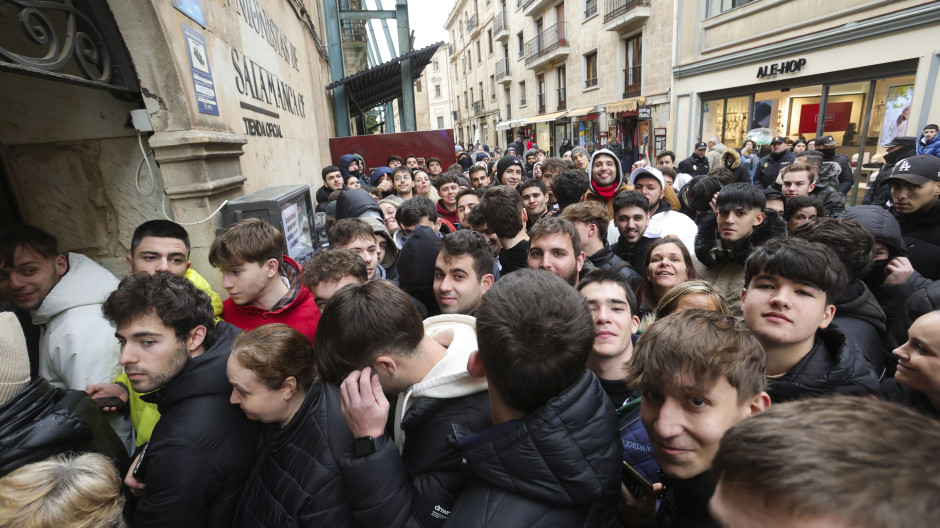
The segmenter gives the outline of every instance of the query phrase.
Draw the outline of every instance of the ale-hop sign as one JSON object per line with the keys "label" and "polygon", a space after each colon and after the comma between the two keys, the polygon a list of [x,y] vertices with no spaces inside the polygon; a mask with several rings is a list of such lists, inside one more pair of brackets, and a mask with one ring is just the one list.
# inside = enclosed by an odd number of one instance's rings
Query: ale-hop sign
{"label": "ale-hop sign", "polygon": [[782,74],[786,74],[799,72],[807,64],[807,60],[804,58],[800,58],[787,61],[782,61],[779,63],[775,63],[765,66],[758,67],[757,78],[761,79],[776,76]]}

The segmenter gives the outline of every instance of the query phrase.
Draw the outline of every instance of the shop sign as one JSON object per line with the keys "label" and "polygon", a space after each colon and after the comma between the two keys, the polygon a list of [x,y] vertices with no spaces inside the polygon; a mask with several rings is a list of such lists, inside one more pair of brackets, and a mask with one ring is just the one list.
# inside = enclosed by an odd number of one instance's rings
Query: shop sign
{"label": "shop sign", "polygon": [[651,120],[651,106],[639,106],[637,116],[638,120]]}
{"label": "shop sign", "polygon": [[206,50],[206,42],[202,35],[182,23],[182,29],[187,47],[198,110],[200,113],[218,116],[219,111],[213,79]]}
{"label": "shop sign", "polygon": [[597,120],[598,116],[598,114],[594,113],[595,114],[590,114],[582,116],[581,116],[577,119],[582,122],[587,121],[593,121]]}
{"label": "shop sign", "polygon": [[800,72],[807,62],[806,58],[800,58],[782,62],[759,67],[757,74],[757,78],[760,79],[776,76],[780,74],[786,74]]}

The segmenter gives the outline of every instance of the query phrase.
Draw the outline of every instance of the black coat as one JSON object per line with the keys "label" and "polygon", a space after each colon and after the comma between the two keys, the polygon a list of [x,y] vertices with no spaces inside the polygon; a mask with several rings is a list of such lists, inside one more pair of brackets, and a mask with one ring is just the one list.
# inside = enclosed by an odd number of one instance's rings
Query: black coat
{"label": "black coat", "polygon": [[316,205],[315,212],[326,212],[329,201],[329,196],[334,191],[325,185],[324,185],[317,189],[316,194],[315,192]]}
{"label": "black coat", "polygon": [[645,276],[646,269],[645,264],[645,259],[650,247],[658,238],[651,238],[643,236],[631,247],[628,248],[622,235],[614,249],[614,253],[622,259],[628,262],[633,269],[642,277]]}
{"label": "black coat", "polygon": [[907,249],[912,266],[922,275],[932,280],[940,280],[940,199],[928,211],[917,214],[899,214],[895,212]]}
{"label": "black coat", "polygon": [[661,502],[649,525],[649,528],[712,528],[717,526],[707,509],[708,503],[715,490],[716,484],[709,471],[688,479],[681,480],[671,478],[661,474],[661,481],[665,487]]}
{"label": "black coat", "polygon": [[848,345],[858,347],[862,352],[880,379],[885,372],[888,365],[894,363],[890,350],[886,350],[882,342],[882,337],[886,331],[885,314],[875,297],[861,280],[856,279],[850,282],[835,301],[836,313],[832,323],[846,336]]}
{"label": "black coat", "polygon": [[254,458],[259,428],[257,423],[249,421],[240,408],[229,401],[232,389],[226,377],[226,367],[233,339],[240,331],[230,323],[219,322],[217,341],[200,356],[189,359],[180,374],[158,391],[142,396],[145,401],[157,403],[161,418],[154,429],[144,464],[146,491],[131,512],[129,524],[135,528],[150,527],[164,528],[229,527]]}
{"label": "black coat", "polygon": [[891,174],[898,160],[916,155],[916,144],[913,144],[908,147],[903,147],[893,152],[884,154],[885,163],[873,181],[868,187],[862,203],[865,205],[879,205],[883,206],[891,199],[890,190],[890,184],[886,181]]}
{"label": "black coat", "polygon": [[631,264],[615,254],[613,248],[605,244],[604,248],[587,257],[594,266],[598,269],[610,270],[615,271],[628,281],[632,289],[636,288],[643,277],[629,265]]}
{"label": "black coat", "polygon": [[811,397],[818,397],[836,394],[880,396],[879,380],[860,349],[846,341],[845,335],[838,329],[831,326],[818,332],[814,345],[810,352],[781,378],[770,380],[769,396],[774,404]]}
{"label": "black coat", "polygon": [[353,437],[340,410],[340,391],[338,386],[324,383],[317,383],[311,386],[301,407],[286,427],[279,424],[267,424],[263,426],[256,458],[236,512],[233,527],[278,528],[317,526],[342,528],[354,526],[351,505],[339,468],[339,457],[351,449]]}
{"label": "black coat", "polygon": [[109,457],[122,472],[127,469],[129,461],[125,447],[90,397],[83,391],[59,389],[52,387],[44,378],[34,378],[28,386],[0,407],[0,477],[22,466],[56,455],[68,452],[96,452]]}
{"label": "black coat", "polygon": [[364,189],[358,189],[344,190],[337,200],[336,209],[336,220],[348,218],[361,218],[364,214],[372,212],[379,219],[384,219],[384,214],[373,197]]}
{"label": "black coat", "polygon": [[617,419],[601,384],[592,373],[586,370],[581,379],[540,408],[520,419],[501,424],[477,434],[456,426],[454,440],[473,472],[470,483],[460,496],[445,525],[456,527],[506,526],[545,527],[619,527],[616,517],[623,449],[620,443]]}
{"label": "black coat", "polygon": [[679,162],[677,166],[677,173],[683,173],[693,175],[706,175],[709,170],[709,161],[705,156],[699,157],[693,153],[691,156]]}
{"label": "black coat", "polygon": [[854,182],[854,175],[849,158],[843,155],[835,153],[834,149],[824,149],[821,151],[824,155],[824,160],[835,162],[841,167],[841,171],[839,175],[839,192],[845,195],[851,188]]}
{"label": "black coat", "polygon": [[486,391],[462,397],[445,399],[422,397],[409,407],[402,419],[401,425],[406,437],[401,456],[394,441],[389,438],[375,454],[356,459],[348,454],[341,459],[341,469],[344,481],[356,483],[356,492],[350,494],[357,526],[363,527],[380,526],[384,528],[441,526],[465,487],[471,475],[458,449],[447,440],[456,425],[475,431],[485,429],[492,424],[488,395]]}
{"label": "black coat", "polygon": [[795,154],[789,151],[785,151],[778,155],[772,153],[759,159],[757,168],[754,174],[754,184],[766,189],[771,187],[775,182],[780,170],[794,162],[796,157]]}

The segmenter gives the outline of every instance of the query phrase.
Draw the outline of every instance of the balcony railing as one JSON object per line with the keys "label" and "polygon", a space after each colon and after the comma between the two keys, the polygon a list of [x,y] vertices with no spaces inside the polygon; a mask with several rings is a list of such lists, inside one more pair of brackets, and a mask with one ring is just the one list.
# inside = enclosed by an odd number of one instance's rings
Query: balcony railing
{"label": "balcony railing", "polygon": [[477,24],[477,15],[473,15],[468,19],[467,24],[467,30],[468,34],[473,32],[473,31]]}
{"label": "balcony railing", "polygon": [[605,0],[605,13],[604,18],[605,22],[622,14],[638,6],[650,6],[650,0]]}
{"label": "balcony railing", "polygon": [[640,64],[624,69],[624,89],[623,98],[627,98],[639,96],[641,94],[642,66]]}
{"label": "balcony railing", "polygon": [[544,114],[546,110],[546,95],[543,93],[537,95],[538,103],[538,114]]}
{"label": "balcony railing", "polygon": [[517,9],[523,9],[529,5],[536,0],[517,0]]}
{"label": "balcony railing", "polygon": [[494,34],[498,34],[503,31],[508,31],[508,14],[504,11],[500,11],[494,19]]}
{"label": "balcony railing", "polygon": [[509,58],[505,58],[497,61],[495,68],[495,79],[499,80],[509,74]]}
{"label": "balcony railing", "polygon": [[598,81],[597,77],[592,77],[594,78],[590,78],[585,81],[585,88],[591,88],[597,86]]}
{"label": "balcony railing", "polygon": [[525,55],[527,64],[555,50],[561,46],[567,46],[566,33],[566,23],[559,23],[545,29],[532,39],[525,44]]}
{"label": "balcony railing", "polygon": [[473,115],[479,115],[483,113],[484,109],[483,101],[481,100],[479,101],[475,101],[472,103],[473,111]]}
{"label": "balcony railing", "polygon": [[565,110],[566,108],[566,88],[558,88],[557,91],[557,99],[558,103],[557,108],[558,111]]}

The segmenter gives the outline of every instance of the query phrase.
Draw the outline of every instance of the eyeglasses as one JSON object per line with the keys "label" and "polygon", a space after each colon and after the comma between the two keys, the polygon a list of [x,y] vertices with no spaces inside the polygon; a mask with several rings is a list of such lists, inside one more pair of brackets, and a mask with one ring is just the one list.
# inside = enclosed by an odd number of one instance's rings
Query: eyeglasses
{"label": "eyeglasses", "polygon": [[410,181],[411,179],[411,177],[407,176],[397,176],[396,178],[395,176],[395,181]]}

